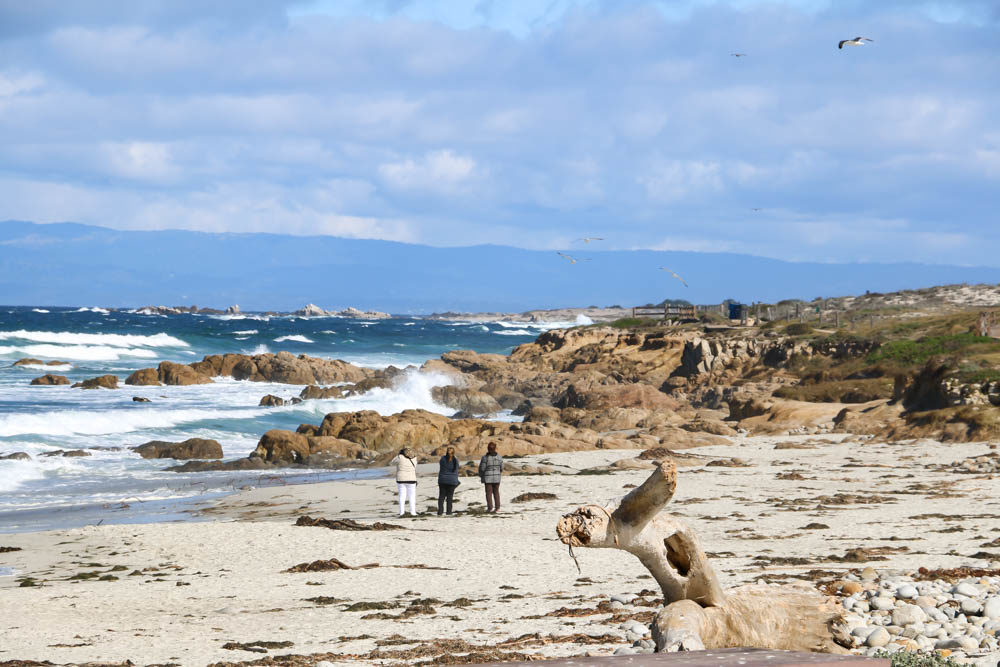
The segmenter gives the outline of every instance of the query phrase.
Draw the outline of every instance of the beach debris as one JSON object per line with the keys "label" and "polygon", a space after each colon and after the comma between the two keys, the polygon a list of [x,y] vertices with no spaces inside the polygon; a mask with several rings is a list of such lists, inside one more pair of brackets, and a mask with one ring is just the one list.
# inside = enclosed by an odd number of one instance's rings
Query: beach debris
{"label": "beach debris", "polygon": [[555,494],[546,492],[526,492],[515,497],[509,502],[514,503],[519,503],[537,500],[553,500],[558,498]]}
{"label": "beach debris", "polygon": [[319,526],[334,530],[361,531],[371,531],[402,530],[406,528],[400,525],[378,522],[370,524],[363,524],[351,519],[336,519],[314,518],[307,515],[303,515],[298,518],[294,525],[297,526]]}
{"label": "beach debris", "polygon": [[258,653],[267,653],[269,649],[288,648],[294,646],[293,641],[254,641],[245,643],[237,642],[228,642],[222,646],[223,649],[230,650],[240,650]]}
{"label": "beach debris", "polygon": [[369,569],[379,567],[379,563],[373,563],[357,566],[350,566],[336,558],[332,558],[327,560],[318,560],[306,563],[301,563],[283,571],[285,573],[313,572],[337,570],[346,570]]}
{"label": "beach debris", "polygon": [[677,468],[672,460],[662,460],[642,484],[622,498],[604,505],[585,505],[562,517],[555,530],[562,543],[577,547],[622,549],[635,555],[658,583],[663,594],[665,605],[656,615],[652,629],[657,651],[697,650],[708,648],[750,647],[789,650],[801,650],[844,654],[851,643],[848,626],[843,608],[819,592],[789,585],[751,585],[734,588],[724,592],[694,530],[682,521],[662,510],[673,497],[677,483]]}
{"label": "beach debris", "polygon": [[20,547],[0,546],[0,553],[6,553],[20,551],[23,549]]}

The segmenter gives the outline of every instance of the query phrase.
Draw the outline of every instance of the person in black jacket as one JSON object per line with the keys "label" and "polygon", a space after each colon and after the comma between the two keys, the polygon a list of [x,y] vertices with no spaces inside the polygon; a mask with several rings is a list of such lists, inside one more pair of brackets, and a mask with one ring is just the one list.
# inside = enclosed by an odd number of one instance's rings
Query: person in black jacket
{"label": "person in black jacket", "polygon": [[438,506],[438,516],[442,515],[446,502],[447,510],[447,514],[452,514],[454,493],[456,488],[460,483],[458,472],[459,462],[455,454],[455,449],[452,447],[448,447],[445,455],[441,457],[439,466],[438,483],[439,487]]}

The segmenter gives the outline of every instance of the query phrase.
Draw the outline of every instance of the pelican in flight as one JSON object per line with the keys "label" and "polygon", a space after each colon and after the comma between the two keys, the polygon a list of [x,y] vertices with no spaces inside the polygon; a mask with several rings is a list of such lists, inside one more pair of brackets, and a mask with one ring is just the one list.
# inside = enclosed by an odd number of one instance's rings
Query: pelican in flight
{"label": "pelican in flight", "polygon": [[748,54],[740,52],[739,52],[733,52],[735,53],[730,53],[731,56],[737,58],[744,57]]}
{"label": "pelican in flight", "polygon": [[567,254],[561,252],[557,252],[558,255],[568,260],[571,264],[575,264],[581,261],[590,261],[590,258],[582,258],[578,259],[571,256]]}
{"label": "pelican in flight", "polygon": [[863,46],[865,41],[871,42],[875,40],[865,37],[858,36],[852,39],[842,40],[838,43],[838,49],[842,49],[844,45],[853,46]]}
{"label": "pelican in flight", "polygon": [[585,237],[581,238],[575,240],[580,241],[581,241],[585,243],[589,243],[591,241],[602,241],[605,239],[602,237]]}
{"label": "pelican in flight", "polygon": [[672,270],[666,267],[659,267],[661,270],[669,272],[673,278],[675,278],[685,285],[685,287],[688,287],[688,284],[682,277]]}

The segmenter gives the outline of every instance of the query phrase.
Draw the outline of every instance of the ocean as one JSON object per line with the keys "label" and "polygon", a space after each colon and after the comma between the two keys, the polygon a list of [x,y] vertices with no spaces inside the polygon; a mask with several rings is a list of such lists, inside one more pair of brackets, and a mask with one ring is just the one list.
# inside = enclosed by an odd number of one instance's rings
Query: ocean
{"label": "ocean", "polygon": [[[184,474],[164,471],[174,460],[143,459],[128,448],[153,440],[180,441],[194,437],[215,439],[222,445],[225,459],[248,456],[265,430],[276,428],[294,430],[301,423],[319,423],[328,412],[370,409],[385,415],[416,407],[448,415],[454,411],[433,401],[429,393],[432,386],[449,383],[447,378],[411,372],[395,390],[376,389],[364,395],[345,399],[313,400],[282,407],[258,407],[263,395],[296,396],[303,386],[216,379],[215,384],[188,386],[127,386],[122,383],[131,372],[166,360],[189,364],[209,354],[287,352],[337,359],[372,368],[416,366],[451,349],[505,354],[545,330],[574,323],[450,322],[405,317],[380,320],[259,315],[154,314],[97,308],[0,307],[0,456],[23,451],[31,460],[0,460],[0,533],[53,529],[95,524],[188,519],[186,510],[201,502],[247,487],[384,475],[382,470],[230,472]],[[74,382],[104,374],[117,374],[121,388],[85,390],[59,386],[30,386],[31,379],[49,372],[64,375]],[[67,362],[60,366],[12,366],[20,358]],[[83,449],[91,456],[67,457],[47,454]],[[134,396],[149,398],[149,403],[132,401]]]}

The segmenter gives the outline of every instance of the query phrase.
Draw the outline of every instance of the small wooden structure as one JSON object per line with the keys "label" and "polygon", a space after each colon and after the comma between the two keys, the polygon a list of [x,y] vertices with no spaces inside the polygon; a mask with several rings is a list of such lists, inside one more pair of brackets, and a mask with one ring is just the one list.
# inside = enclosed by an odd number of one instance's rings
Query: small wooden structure
{"label": "small wooden structure", "polygon": [[1000,338],[1000,323],[998,323],[998,312],[980,311],[977,331],[980,336],[989,337]]}
{"label": "small wooden structure", "polygon": [[664,320],[669,319],[693,319],[697,317],[697,306],[691,305],[667,304],[663,306],[640,306],[632,308],[632,318],[640,317],[657,316]]}

